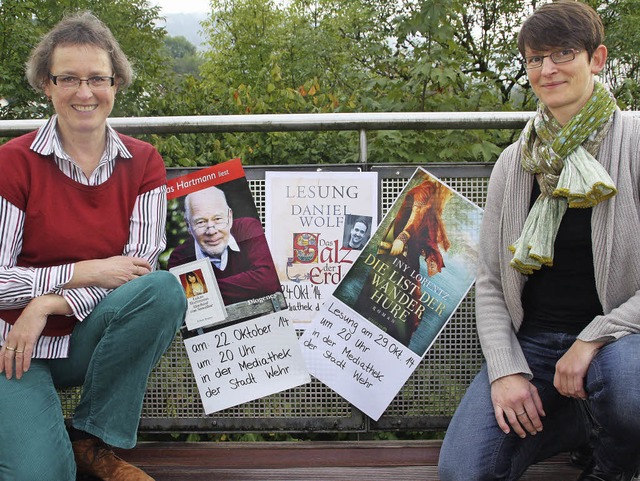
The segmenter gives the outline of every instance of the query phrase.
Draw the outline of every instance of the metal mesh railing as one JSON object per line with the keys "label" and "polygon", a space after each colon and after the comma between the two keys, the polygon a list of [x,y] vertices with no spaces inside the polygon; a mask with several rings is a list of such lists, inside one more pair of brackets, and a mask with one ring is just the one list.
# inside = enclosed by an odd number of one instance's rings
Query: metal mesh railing
{"label": "metal mesh railing", "polygon": [[[481,353],[475,330],[475,306],[473,289],[463,301],[447,326],[378,422],[374,422],[329,388],[317,380],[302,386],[208,415],[203,412],[197,388],[180,335],[174,342],[150,377],[143,408],[141,423],[141,431],[187,431],[191,432],[222,431],[273,431],[300,432],[304,431],[361,432],[380,430],[437,430],[446,426],[465,390],[480,366]],[[483,207],[491,165],[434,165],[427,169],[473,202]],[[375,168],[379,176],[380,217],[386,213],[416,168],[412,166],[385,166]],[[248,167],[247,176],[259,214],[264,220],[265,210],[265,194],[264,169]],[[70,389],[60,392],[65,416],[71,416],[80,394],[80,389]],[[175,171],[172,175],[181,175],[186,171]],[[324,166],[323,170],[331,170],[331,166]]]}

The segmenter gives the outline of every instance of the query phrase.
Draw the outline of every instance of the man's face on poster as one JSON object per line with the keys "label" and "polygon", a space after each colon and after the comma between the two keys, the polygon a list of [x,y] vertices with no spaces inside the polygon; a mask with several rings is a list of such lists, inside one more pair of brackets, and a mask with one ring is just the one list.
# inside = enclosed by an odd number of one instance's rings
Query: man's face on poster
{"label": "man's face on poster", "polygon": [[222,193],[202,191],[189,195],[187,210],[187,215],[189,226],[189,230],[203,252],[209,256],[219,257],[227,247],[233,220],[232,213]]}
{"label": "man's face on poster", "polygon": [[358,221],[354,225],[350,233],[351,235],[351,239],[350,244],[354,245],[358,245],[362,242],[365,237],[367,230],[367,226],[363,222]]}

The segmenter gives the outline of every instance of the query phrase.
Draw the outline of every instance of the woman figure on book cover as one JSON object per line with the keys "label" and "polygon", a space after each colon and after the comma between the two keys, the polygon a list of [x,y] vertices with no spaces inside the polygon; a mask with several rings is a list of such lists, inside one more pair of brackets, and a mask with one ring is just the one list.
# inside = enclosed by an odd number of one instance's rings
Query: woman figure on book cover
{"label": "woman figure on book cover", "polygon": [[[427,178],[406,193],[391,226],[379,246],[377,259],[387,265],[383,272],[371,273],[357,301],[356,310],[373,322],[377,323],[391,336],[408,346],[413,334],[421,322],[424,311],[421,299],[421,258],[425,261],[428,276],[435,276],[445,267],[442,252],[449,249],[450,243],[442,217],[443,209],[453,193],[445,186],[432,178]],[[408,309],[393,309],[398,306],[392,302],[387,303],[391,308],[385,308],[385,302],[376,290],[387,281],[400,286],[404,290],[404,294],[414,301],[403,303]],[[374,285],[374,275],[383,275],[385,280]],[[397,288],[384,287],[386,294]]]}
{"label": "woman figure on book cover", "polygon": [[[186,296],[187,298],[191,298],[208,292],[205,284],[201,277],[201,273],[199,270],[196,272],[192,271],[185,274],[184,276],[185,284],[184,284]],[[198,275],[200,272],[200,276]]]}
{"label": "woman figure on book cover", "polygon": [[441,250],[447,251],[451,246],[442,217],[444,206],[454,193],[435,180],[429,178],[410,190],[405,197],[398,213],[395,218],[393,232],[397,233],[390,248],[390,255],[395,256],[405,256],[407,264],[414,268],[415,272],[419,272],[420,257],[424,258],[428,269],[428,275],[432,276],[442,271],[445,266]]}
{"label": "woman figure on book cover", "polygon": [[[153,478],[114,455],[110,447],[132,448],[135,444],[144,395],[150,372],[171,343],[185,316],[186,300],[181,285],[170,272],[153,270],[165,246],[166,176],[163,160],[152,145],[116,132],[107,123],[117,93],[132,82],[132,67],[111,32],[98,18],[87,12],[64,18],[36,46],[27,63],[27,78],[34,88],[44,93],[56,113],[38,130],[12,140],[0,147],[0,360],[0,480],[75,481],[77,473],[112,481],[149,481]],[[56,388],[84,386],[68,433],[65,422]]]}
{"label": "woman figure on book cover", "polygon": [[[429,277],[439,274],[445,266],[442,251],[447,251],[451,245],[442,219],[442,215],[446,202],[453,196],[452,191],[433,179],[428,178],[407,193],[395,218],[393,225],[393,232],[395,236],[389,250],[390,255],[399,258],[411,268],[411,272],[420,273],[420,259],[424,259]],[[416,330],[421,320],[420,311],[412,310],[409,319],[411,334]],[[421,297],[421,283],[418,279],[411,291],[411,297],[419,303]]]}

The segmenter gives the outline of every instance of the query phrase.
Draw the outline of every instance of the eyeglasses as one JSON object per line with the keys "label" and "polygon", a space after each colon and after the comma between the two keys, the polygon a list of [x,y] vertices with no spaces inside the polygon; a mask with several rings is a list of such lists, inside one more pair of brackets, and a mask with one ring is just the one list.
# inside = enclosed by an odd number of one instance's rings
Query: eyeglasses
{"label": "eyeglasses", "polygon": [[86,82],[90,89],[93,91],[105,90],[113,86],[115,82],[115,76],[94,76],[84,79],[75,76],[65,75],[52,75],[50,72],[48,75],[54,85],[58,86],[64,89],[75,89],[79,88],[82,82]]}
{"label": "eyeglasses", "polygon": [[539,68],[543,65],[544,58],[548,57],[556,64],[561,64],[570,62],[574,60],[577,54],[581,52],[581,50],[570,48],[553,52],[547,55],[536,55],[525,57],[525,67],[529,70]]}
{"label": "eyeglasses", "polygon": [[217,216],[210,219],[198,219],[193,225],[194,230],[199,233],[206,232],[209,228],[213,227],[217,230],[225,229],[229,225],[230,219],[230,214],[228,211],[226,217],[222,216]]}

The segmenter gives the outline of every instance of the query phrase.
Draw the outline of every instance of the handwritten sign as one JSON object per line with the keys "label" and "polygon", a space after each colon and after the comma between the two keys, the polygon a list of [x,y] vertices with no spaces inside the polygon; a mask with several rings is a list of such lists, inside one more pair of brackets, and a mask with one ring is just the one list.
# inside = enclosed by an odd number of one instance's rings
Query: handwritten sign
{"label": "handwritten sign", "polygon": [[421,358],[371,323],[362,320],[360,316],[337,298],[323,306],[313,327],[306,330],[300,341],[309,372],[320,380],[331,380],[330,387],[376,421],[380,417],[395,395],[418,364]]}
{"label": "handwritten sign", "polygon": [[[312,317],[319,309],[319,305],[324,299],[322,292],[320,287],[309,284],[295,283],[289,283],[285,282],[282,286],[283,292],[287,299],[289,311],[299,313],[294,316],[297,318]],[[304,313],[307,313],[306,317]]]}
{"label": "handwritten sign", "polygon": [[208,414],[307,383],[311,380],[305,368],[298,339],[285,310],[265,316],[226,327],[187,339],[184,342],[203,404],[204,410]]}

